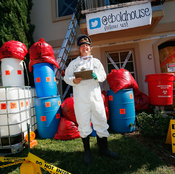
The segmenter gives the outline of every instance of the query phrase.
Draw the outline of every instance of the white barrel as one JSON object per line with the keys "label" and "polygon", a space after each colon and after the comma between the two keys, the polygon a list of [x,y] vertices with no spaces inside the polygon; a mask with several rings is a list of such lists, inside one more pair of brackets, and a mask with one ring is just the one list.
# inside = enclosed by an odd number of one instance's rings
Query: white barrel
{"label": "white barrel", "polygon": [[7,136],[7,137],[22,133],[23,131],[24,135],[27,133],[27,123],[30,124],[31,124],[31,108],[32,98],[31,87],[27,87],[26,86],[22,87],[0,87],[0,136],[3,137]]}
{"label": "white barrel", "polygon": [[5,86],[22,86],[26,85],[24,83],[24,75],[23,60],[21,60],[13,58],[4,58],[2,59],[1,60],[1,69],[2,81],[2,85]]}

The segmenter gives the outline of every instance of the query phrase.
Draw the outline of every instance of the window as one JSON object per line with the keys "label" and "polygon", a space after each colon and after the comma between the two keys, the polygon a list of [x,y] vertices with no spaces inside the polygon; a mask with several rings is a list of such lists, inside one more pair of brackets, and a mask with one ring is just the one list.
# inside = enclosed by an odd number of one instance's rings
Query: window
{"label": "window", "polygon": [[79,0],[70,0],[72,1],[68,0],[56,0],[56,17],[60,17],[69,15],[73,14],[73,12],[77,4],[77,1]]}
{"label": "window", "polygon": [[[129,52],[130,51],[131,51],[131,54],[127,62],[126,63],[125,67],[123,67],[123,68],[127,70],[131,73],[134,78],[136,78],[135,73],[134,63],[132,51],[131,50],[126,50],[128,51],[124,51],[114,52],[108,53],[113,60],[115,62],[119,69],[122,68],[122,66],[124,63]],[[109,59],[107,57],[108,73],[110,73],[112,69],[115,69],[113,65]]]}

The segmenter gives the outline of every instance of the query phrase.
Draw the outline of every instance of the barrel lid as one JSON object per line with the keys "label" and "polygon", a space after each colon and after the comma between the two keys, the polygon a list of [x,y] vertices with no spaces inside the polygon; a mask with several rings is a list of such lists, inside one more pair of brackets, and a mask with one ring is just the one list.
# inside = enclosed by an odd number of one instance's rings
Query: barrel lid
{"label": "barrel lid", "polygon": [[156,74],[150,74],[146,75],[146,79],[145,80],[146,82],[151,81],[174,81],[174,73],[158,73]]}

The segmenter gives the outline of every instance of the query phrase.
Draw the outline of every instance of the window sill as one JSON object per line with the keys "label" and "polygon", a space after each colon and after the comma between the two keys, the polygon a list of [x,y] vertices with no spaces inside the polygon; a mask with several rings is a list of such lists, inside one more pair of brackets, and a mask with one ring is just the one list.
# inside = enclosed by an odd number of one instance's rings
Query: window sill
{"label": "window sill", "polygon": [[54,22],[58,22],[71,19],[72,17],[72,15],[68,15],[66,16],[58,17],[54,17],[53,15],[52,20],[53,24]]}

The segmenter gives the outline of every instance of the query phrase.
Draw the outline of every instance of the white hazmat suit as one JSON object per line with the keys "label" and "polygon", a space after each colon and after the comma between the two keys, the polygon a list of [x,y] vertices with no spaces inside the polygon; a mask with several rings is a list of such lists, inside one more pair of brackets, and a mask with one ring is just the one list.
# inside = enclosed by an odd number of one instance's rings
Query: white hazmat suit
{"label": "white hazmat suit", "polygon": [[[66,68],[65,73],[64,79],[66,83],[72,86],[73,86],[74,108],[77,121],[78,125],[78,130],[80,131],[80,135],[83,139],[84,138],[91,134],[92,130],[90,123],[90,121],[92,122],[94,130],[96,130],[97,135],[100,137],[108,137],[109,135],[108,130],[107,132],[108,127],[105,109],[104,107],[104,103],[101,95],[101,91],[100,87],[99,82],[103,82],[106,78],[106,74],[102,64],[101,63],[97,58],[93,58],[92,54],[91,56],[90,56],[86,59],[81,58],[80,56],[75,59],[76,60],[71,61],[68,67]],[[82,67],[83,68],[87,70],[92,70],[96,74],[98,79],[97,80],[93,79],[83,80],[78,84],[73,83],[73,79],[75,78],[74,73],[75,72],[81,71]]]}

